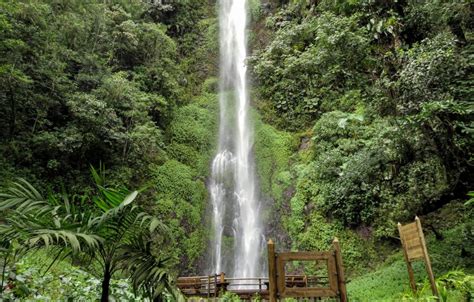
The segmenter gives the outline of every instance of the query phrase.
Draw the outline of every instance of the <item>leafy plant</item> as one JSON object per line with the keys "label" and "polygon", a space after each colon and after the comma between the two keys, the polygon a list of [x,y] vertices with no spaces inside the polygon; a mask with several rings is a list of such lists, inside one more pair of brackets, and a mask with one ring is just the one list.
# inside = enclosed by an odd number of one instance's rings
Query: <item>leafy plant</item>
{"label": "leafy plant", "polygon": [[60,247],[59,253],[55,260],[64,252],[74,257],[79,257],[90,262],[97,260],[101,267],[102,289],[102,301],[108,301],[111,278],[119,271],[128,272],[132,278],[133,289],[154,300],[166,289],[171,290],[170,268],[165,257],[157,258],[151,248],[153,241],[161,236],[162,240],[167,240],[167,228],[157,219],[143,211],[133,203],[138,195],[137,191],[130,192],[125,189],[116,189],[107,187],[103,175],[92,168],[92,174],[97,187],[97,194],[90,199],[97,208],[78,207],[63,196],[61,200],[52,195],[46,199],[30,184],[24,180],[14,183],[7,192],[0,195],[0,210],[5,214],[5,222],[1,224],[0,232],[3,242],[19,241],[27,248],[37,248],[48,247],[52,245]]}
{"label": "leafy plant", "polygon": [[467,206],[474,204],[474,191],[470,191],[468,194],[468,196],[471,198],[464,204]]}

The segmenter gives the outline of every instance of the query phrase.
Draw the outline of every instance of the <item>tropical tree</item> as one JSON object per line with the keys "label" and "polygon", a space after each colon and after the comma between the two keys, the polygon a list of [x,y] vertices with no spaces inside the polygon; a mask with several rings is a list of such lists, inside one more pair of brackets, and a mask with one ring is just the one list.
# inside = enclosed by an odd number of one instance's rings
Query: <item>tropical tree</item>
{"label": "tropical tree", "polygon": [[96,193],[91,197],[87,195],[72,198],[65,194],[58,195],[50,194],[46,198],[26,180],[20,179],[0,194],[0,212],[4,218],[0,223],[0,243],[7,250],[11,242],[18,242],[26,249],[55,247],[47,251],[58,251],[54,258],[53,262],[63,256],[89,263],[85,268],[93,271],[98,262],[102,279],[102,290],[101,301],[108,301],[110,293],[110,282],[115,273],[129,274],[135,292],[154,300],[159,300],[164,291],[172,292],[172,279],[170,273],[170,258],[156,255],[153,242],[164,242],[168,241],[167,229],[159,220],[145,212],[136,203],[137,191],[131,192],[123,188],[118,189],[106,187],[104,174],[92,169],[92,174],[97,188]]}
{"label": "tropical tree", "polygon": [[99,261],[103,271],[102,278],[102,294],[101,301],[108,301],[110,286],[110,281],[115,272],[121,271],[129,274],[135,291],[154,300],[158,300],[165,289],[169,292],[173,292],[171,284],[172,279],[169,273],[172,258],[162,256],[156,257],[153,251],[153,241],[165,242],[169,239],[167,235],[167,228],[157,219],[143,211],[140,207],[132,204],[136,199],[138,191],[130,192],[125,188],[118,189],[108,188],[105,183],[105,173],[99,173],[92,168],[92,174],[98,189],[98,194],[92,198],[95,205],[100,209],[101,213],[89,221],[89,227],[94,229],[105,241],[91,255]]}

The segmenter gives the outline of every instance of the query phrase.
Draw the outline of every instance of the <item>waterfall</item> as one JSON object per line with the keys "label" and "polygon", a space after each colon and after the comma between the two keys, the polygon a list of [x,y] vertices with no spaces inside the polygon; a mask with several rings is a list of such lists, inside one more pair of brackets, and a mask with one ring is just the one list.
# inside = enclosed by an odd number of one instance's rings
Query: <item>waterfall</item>
{"label": "waterfall", "polygon": [[[211,254],[212,270],[214,274],[224,271],[234,277],[257,277],[261,275],[263,266],[260,256],[264,242],[263,231],[259,214],[259,203],[254,161],[252,154],[252,129],[249,117],[249,98],[247,88],[246,68],[247,46],[246,33],[247,19],[246,0],[219,0],[220,46],[220,90],[219,94],[220,110],[220,121],[218,150],[212,164],[211,178],[209,188],[211,197],[213,230],[212,239]],[[233,247],[225,247],[226,238],[233,238]]]}

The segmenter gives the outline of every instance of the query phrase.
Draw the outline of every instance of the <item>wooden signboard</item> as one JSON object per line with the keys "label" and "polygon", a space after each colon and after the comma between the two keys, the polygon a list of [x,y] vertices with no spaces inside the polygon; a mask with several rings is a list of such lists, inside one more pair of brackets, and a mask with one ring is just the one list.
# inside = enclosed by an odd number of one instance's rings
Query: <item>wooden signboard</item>
{"label": "wooden signboard", "polygon": [[[274,243],[270,240],[268,243],[269,277],[269,298],[270,302],[274,302],[281,298],[297,297],[316,298],[331,297],[338,298],[343,302],[347,302],[347,294],[341,253],[338,241],[336,237],[333,242],[333,247],[330,251],[318,252],[288,252],[276,253]],[[300,261],[323,262],[327,268],[327,279],[325,286],[317,287],[312,287],[308,286],[308,276],[296,276],[297,278],[289,276],[285,270],[285,264],[292,261]]]}
{"label": "wooden signboard", "polygon": [[432,289],[433,295],[438,296],[438,292],[435,281],[429,257],[423,232],[419,218],[415,216],[415,222],[404,225],[398,224],[398,228],[403,249],[405,259],[407,266],[410,281],[410,285],[413,291],[416,292],[416,286],[412,264],[413,261],[420,260],[424,261]]}

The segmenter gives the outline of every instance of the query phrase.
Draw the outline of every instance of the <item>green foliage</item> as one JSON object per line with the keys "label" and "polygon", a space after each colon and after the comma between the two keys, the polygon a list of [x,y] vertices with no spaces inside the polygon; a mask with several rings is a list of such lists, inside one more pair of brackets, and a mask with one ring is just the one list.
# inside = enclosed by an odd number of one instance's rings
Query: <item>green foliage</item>
{"label": "green foliage", "polygon": [[431,39],[424,41],[418,46],[411,49],[407,56],[407,64],[400,73],[399,85],[401,95],[398,105],[401,112],[414,115],[407,119],[417,127],[423,127],[426,135],[432,137],[433,145],[443,145],[446,151],[439,151],[441,156],[448,171],[448,181],[455,182],[471,163],[473,151],[472,120],[473,110],[470,104],[468,95],[473,95],[466,90],[466,85],[472,85],[473,79],[468,74],[472,64],[467,61],[466,53],[456,48],[455,44],[456,39],[452,34],[441,33]]}
{"label": "green foliage", "polygon": [[256,163],[260,189],[264,194],[275,200],[277,208],[280,207],[284,197],[284,192],[290,186],[291,182],[288,170],[289,170],[290,158],[295,147],[295,141],[289,133],[279,131],[271,126],[261,122],[258,115],[255,115],[254,121],[255,127],[255,155],[258,160]]}
{"label": "green foliage", "polygon": [[249,0],[248,5],[249,12],[251,20],[254,21],[254,22],[259,20],[262,14],[262,5],[261,0]]}
{"label": "green foliage", "polygon": [[[45,273],[45,263],[50,264],[53,260],[48,254],[48,250],[39,250],[28,254],[16,263],[14,267],[15,271],[6,271],[11,276],[6,289],[2,297],[6,300],[20,299],[24,301],[40,301],[50,300],[59,301],[71,299],[77,301],[89,301],[96,300],[100,293],[100,287],[101,281],[92,275],[86,272],[79,267],[73,266],[66,261],[58,261]],[[111,281],[111,298],[120,300],[125,299],[128,301],[142,301],[142,297],[136,297],[133,292],[127,280],[121,279]]]}
{"label": "green foliage", "polygon": [[174,118],[169,128],[170,146],[168,151],[172,157],[187,165],[192,167],[202,175],[206,175],[208,170],[208,166],[215,143],[217,130],[217,112],[215,95],[209,94],[203,96],[194,103],[183,107],[177,110]]}
{"label": "green foliage", "polygon": [[[167,229],[161,221],[141,210],[138,206],[132,205],[138,195],[137,191],[130,192],[125,189],[108,187],[105,181],[104,172],[99,173],[92,168],[92,174],[97,186],[96,196],[83,195],[80,205],[77,200],[70,200],[66,194],[58,195],[51,195],[47,198],[43,198],[39,191],[26,181],[21,180],[10,187],[7,192],[0,195],[0,210],[5,220],[0,225],[1,244],[6,247],[7,257],[13,242],[19,242],[23,249],[58,247],[58,251],[53,263],[62,255],[71,256],[75,259],[82,259],[85,263],[96,260],[101,267],[99,271],[102,279],[102,301],[108,301],[111,280],[114,274],[120,271],[130,274],[134,291],[153,299],[161,295],[165,289],[171,292],[170,266],[169,259],[161,255],[157,257],[152,250],[152,243],[165,242],[167,238]],[[85,204],[93,204],[97,207],[88,208]],[[86,267],[93,270],[95,267]]]}
{"label": "green foliage", "polygon": [[206,243],[204,227],[201,223],[201,218],[204,212],[205,207],[202,201],[206,199],[207,195],[206,188],[203,182],[195,179],[196,174],[192,168],[174,160],[170,160],[163,165],[154,169],[153,182],[158,193],[156,194],[157,202],[155,210],[169,228],[174,239],[173,244],[168,246],[167,250],[179,259],[180,266],[184,269],[191,270],[195,261],[204,251]]}
{"label": "green foliage", "polygon": [[[289,178],[295,187],[284,200],[289,206],[283,218],[295,246],[304,246],[303,235],[310,243],[310,248],[324,248],[323,242],[348,227],[366,233],[365,237],[382,239],[394,236],[396,222],[411,220],[415,214],[428,212],[441,206],[458,194],[462,195],[472,187],[472,107],[469,102],[472,97],[472,82],[470,56],[472,52],[472,18],[465,15],[469,8],[465,2],[413,1],[293,1],[265,19],[270,41],[251,58],[250,63],[258,85],[258,97],[257,106],[268,123],[287,130],[301,130],[313,139],[293,157]],[[348,232],[349,250],[357,250],[365,243]],[[257,163],[262,155],[257,153]],[[360,260],[351,261],[354,265]]]}
{"label": "green foliage", "polygon": [[[354,301],[439,301],[432,294],[430,284],[428,280],[422,263],[418,262],[414,262],[414,267],[418,290],[415,294],[409,289],[408,279],[408,275],[405,262],[401,260],[402,256],[398,254],[398,259],[391,263],[386,264],[375,272],[363,276],[351,281],[348,285],[349,298]],[[473,276],[460,271],[451,271],[435,279],[440,295],[440,301],[470,301],[472,296]]]}
{"label": "green foliage", "polygon": [[215,94],[204,94],[188,105],[182,107],[177,110],[166,134],[170,140],[166,150],[171,159],[160,165],[151,165],[152,175],[151,183],[156,189],[156,197],[157,203],[154,207],[157,214],[166,222],[176,240],[169,247],[169,251],[179,259],[179,267],[185,271],[195,273],[196,263],[206,249],[207,234],[206,226],[202,224],[202,218],[206,207],[207,195],[205,184],[206,178],[209,174],[209,163],[212,159],[215,144],[217,140],[217,102]]}
{"label": "green foliage", "polygon": [[[202,91],[202,79],[217,74],[217,22],[210,4],[205,1],[168,1],[165,5],[158,1],[93,1],[22,1],[0,3],[0,114],[8,118],[0,119],[0,186],[6,185],[18,176],[25,176],[34,183],[54,191],[66,187],[71,194],[90,195],[82,200],[70,198],[71,209],[91,206],[95,214],[107,209],[107,198],[120,196],[125,190],[109,191],[116,184],[130,184],[139,187],[155,177],[155,168],[176,160],[185,164],[185,177],[191,184],[192,195],[179,194],[182,187],[164,186],[164,193],[146,192],[146,200],[142,200],[149,210],[161,215],[166,221],[175,219],[175,214],[151,201],[163,199],[163,203],[172,202],[175,197],[180,196],[182,221],[173,224],[181,233],[176,238],[188,237],[188,241],[176,243],[189,252],[181,267],[187,267],[203,253],[205,232],[201,221],[207,196],[204,184],[213,147],[216,130],[217,108],[215,95],[194,96]],[[160,287],[168,281],[168,275],[152,271],[147,275],[143,271],[144,265],[162,267],[177,263],[173,257],[149,257],[157,251],[139,243],[147,242],[136,229],[125,224],[119,228],[123,230],[127,227],[142,240],[128,242],[136,253],[129,253],[143,262],[133,264],[136,268],[120,268],[123,274],[139,274],[139,280],[149,278],[151,283],[133,284],[136,290],[150,289],[152,284]],[[91,198],[95,194],[106,194],[89,182],[88,171],[91,164],[95,166],[104,165],[108,168],[108,185],[106,196]],[[128,206],[96,220],[98,224],[108,224],[114,215],[123,215]],[[86,217],[66,215],[61,224],[87,221]],[[188,202],[192,209],[190,217],[186,217]],[[64,233],[65,240],[74,239],[70,233]],[[152,236],[157,245],[164,239]],[[169,165],[170,169],[180,169],[180,165]],[[163,288],[155,288],[153,292],[163,292]],[[114,253],[110,250],[102,254],[109,256]],[[172,178],[174,183],[179,183],[181,179]],[[64,197],[55,197],[60,204]],[[172,170],[164,176],[175,175]],[[112,255],[114,264],[118,258]],[[101,238],[111,235],[107,232]]]}
{"label": "green foliage", "polygon": [[175,36],[182,37],[195,30],[194,26],[204,15],[208,6],[206,5],[206,1],[202,0],[171,0],[164,4],[160,1],[151,3],[148,12],[152,18],[156,21],[162,22],[169,26],[168,31],[170,35]]}
{"label": "green foliage", "polygon": [[292,129],[300,129],[308,125],[309,121],[322,113],[334,108],[334,102],[347,92],[360,86],[367,82],[366,75],[361,71],[369,65],[369,40],[366,31],[358,26],[358,16],[342,17],[327,12],[318,17],[310,16],[298,22],[277,21],[273,26],[277,32],[274,40],[265,49],[252,59],[254,71],[259,84],[261,97],[271,102],[271,110],[284,117],[277,125]]}
{"label": "green foliage", "polygon": [[450,301],[469,301],[472,299],[474,292],[474,280],[472,275],[467,275],[462,271],[451,271],[446,274],[436,279],[436,283],[439,294],[439,298],[432,295],[430,283],[426,279],[422,288],[415,293],[409,292],[402,296],[403,301],[441,301],[445,302]]}
{"label": "green foliage", "polygon": [[377,257],[377,250],[375,249],[374,242],[360,237],[352,231],[345,229],[342,225],[335,222],[327,221],[321,214],[306,207],[299,203],[297,194],[291,201],[291,216],[287,217],[284,222],[286,227],[289,231],[290,235],[293,240],[293,248],[297,250],[306,251],[322,251],[330,249],[333,240],[336,236],[340,241],[345,267],[349,275],[355,271],[360,272],[364,271],[373,264],[370,262]]}
{"label": "green foliage", "polygon": [[[0,168],[0,186],[6,187],[20,175],[51,192],[67,186],[69,193],[41,195],[27,181],[17,181],[0,196],[1,255],[7,259],[0,263],[9,271],[21,256],[20,247],[56,247],[54,253],[74,251],[74,261],[101,278],[131,276],[131,288],[149,297],[172,292],[170,267],[175,265],[184,273],[198,273],[208,237],[203,218],[207,202],[206,181],[215,146],[217,127],[218,22],[213,2],[189,0],[153,1],[0,1],[0,116]],[[262,46],[248,61],[255,82],[252,100],[259,112],[254,115],[256,165],[269,233],[288,247],[304,250],[326,250],[334,236],[339,236],[349,277],[372,269],[393,245],[393,241],[381,241],[396,235],[396,222],[412,220],[415,214],[426,214],[473,190],[473,129],[472,5],[467,1],[292,0],[263,2],[256,0],[248,1],[255,43]],[[430,253],[437,275],[458,267],[472,271],[472,199],[464,206],[442,208],[441,214],[425,221],[432,227],[458,220],[460,225],[437,230],[443,239],[428,237]],[[19,265],[15,297],[46,299],[46,281],[54,285],[49,299],[98,295],[98,279],[68,267],[63,270],[72,280],[58,278],[53,265],[44,277],[27,255]],[[424,293],[416,297],[399,294],[407,289],[406,270],[399,254],[376,272],[353,280],[349,286],[352,301],[430,299]],[[454,300],[463,298],[463,277],[455,273],[439,278],[442,294]],[[96,186],[88,180],[89,164],[108,166],[108,183],[103,183],[103,175],[94,172]],[[168,242],[162,232],[150,232],[161,223],[143,211],[142,206],[161,219],[175,240]],[[145,183],[153,189],[138,195],[114,184],[127,184],[137,187]],[[116,297],[133,300],[129,290],[111,281],[112,292],[122,290]],[[227,237],[224,243],[231,248],[234,239]]]}
{"label": "green foliage", "polygon": [[220,298],[221,301],[232,302],[239,302],[241,301],[238,295],[235,294],[230,292],[225,292]]}
{"label": "green foliage", "polygon": [[48,247],[51,245],[61,245],[69,248],[75,253],[79,252],[85,247],[93,249],[98,247],[102,240],[102,238],[90,231],[87,227],[86,222],[89,217],[78,214],[72,206],[67,198],[63,205],[59,205],[55,197],[51,196],[46,199],[29,183],[25,180],[19,178],[18,182],[13,183],[6,192],[0,194],[0,210],[5,221],[0,226],[1,241],[3,246],[10,246],[12,242],[17,241],[29,249],[37,245]]}
{"label": "green foliage", "polygon": [[213,77],[205,80],[203,86],[203,92],[208,93],[217,93],[218,91],[218,79],[214,77]]}
{"label": "green foliage", "polygon": [[[409,291],[408,275],[406,265],[401,254],[398,254],[395,261],[377,269],[377,271],[362,276],[348,283],[347,289],[351,300],[358,301],[395,301],[400,298],[401,293]],[[418,263],[414,263],[415,275],[418,278],[423,275],[423,266]],[[417,282],[421,281],[423,279],[417,279]]]}
{"label": "green foliage", "polygon": [[124,167],[146,169],[148,163],[159,161],[162,157],[163,139],[160,133],[169,122],[180,91],[178,80],[181,74],[177,64],[177,45],[167,34],[163,24],[150,22],[145,15],[149,5],[140,1],[115,1],[105,3],[101,1],[64,3],[34,2],[21,2],[1,2],[0,17],[2,25],[0,49],[1,56],[0,63],[0,114],[9,117],[0,121],[0,154],[16,167],[28,169],[45,181],[73,183],[79,188],[87,183],[88,164],[106,163],[111,171],[123,171]]}
{"label": "green foliage", "polygon": [[[438,232],[438,238],[429,236],[427,242],[432,263],[436,273],[443,274],[455,268],[465,270],[471,273],[474,266],[474,262],[470,256],[474,251],[474,228],[473,215],[472,211],[466,210],[462,203],[453,203],[445,206],[437,213],[432,215],[432,217],[427,217],[423,223],[425,229],[430,230],[432,225]],[[443,219],[446,222],[442,223]]]}
{"label": "green foliage", "polygon": [[441,300],[445,302],[448,301],[449,294],[449,290],[458,290],[462,294],[462,298],[466,301],[471,300],[474,296],[474,275],[467,275],[461,271],[451,271],[446,274],[438,278],[436,281],[437,286],[439,289]]}
{"label": "green foliage", "polygon": [[[309,163],[295,167],[297,179],[296,193],[292,200],[292,212],[302,229],[304,222],[303,208],[308,208],[323,214],[327,217],[336,219],[347,226],[374,225],[378,227],[377,236],[390,236],[398,220],[406,220],[422,209],[423,204],[440,197],[445,193],[449,186],[441,160],[431,153],[427,153],[424,145],[419,143],[419,134],[414,133],[410,139],[399,135],[400,128],[388,120],[368,120],[362,115],[337,112],[325,113],[313,128],[313,158]],[[292,231],[296,234],[302,230],[297,228]],[[312,212],[308,210],[306,215]]]}
{"label": "green foliage", "polygon": [[465,204],[467,206],[474,204],[474,191],[471,191],[468,193],[469,199]]}
{"label": "green foliage", "polygon": [[426,101],[440,101],[449,97],[449,89],[456,81],[458,77],[462,77],[464,72],[463,67],[465,58],[456,53],[454,36],[445,33],[441,33],[432,39],[426,40],[421,45],[411,48],[407,55],[407,63],[401,71],[399,81],[401,96],[401,101],[399,105],[404,113],[418,112]]}

